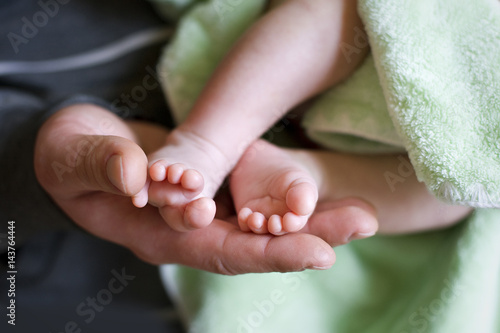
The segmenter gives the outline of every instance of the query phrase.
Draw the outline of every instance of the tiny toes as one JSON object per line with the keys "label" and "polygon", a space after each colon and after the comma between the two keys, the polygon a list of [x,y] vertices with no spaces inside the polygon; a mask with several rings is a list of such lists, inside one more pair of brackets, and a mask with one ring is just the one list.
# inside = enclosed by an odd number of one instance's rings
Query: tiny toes
{"label": "tiny toes", "polygon": [[262,214],[257,212],[253,212],[249,217],[247,221],[248,226],[252,231],[253,232],[257,234],[262,234],[267,233],[267,222],[265,216]]}
{"label": "tiny toes", "polygon": [[215,202],[211,199],[203,197],[189,203],[186,207],[184,214],[184,223],[188,228],[197,229],[203,228],[209,225],[213,220],[215,216],[216,211],[216,207]]}
{"label": "tiny toes", "polygon": [[167,170],[165,166],[163,165],[162,161],[158,161],[153,164],[149,169],[149,173],[152,180],[158,182],[165,180],[167,174]]}
{"label": "tiny toes", "polygon": [[311,214],[314,210],[318,199],[318,194],[317,187],[309,182],[301,180],[297,180],[291,186],[287,193],[286,198],[286,204],[292,211],[298,215],[307,215]]}
{"label": "tiny toes", "polygon": [[132,202],[136,207],[141,208],[145,206],[148,202],[148,198],[149,180],[148,180],[146,184],[140,191],[140,192],[132,196]]}
{"label": "tiny toes", "polygon": [[163,219],[173,230],[181,232],[185,232],[190,230],[192,230],[184,225],[183,214],[183,208],[176,206],[170,206],[166,206],[160,207],[158,209]]}
{"label": "tiny toes", "polygon": [[268,231],[272,234],[278,236],[282,235],[286,233],[283,229],[283,223],[282,218],[278,215],[272,215],[268,220]]}
{"label": "tiny toes", "polygon": [[252,213],[252,210],[246,207],[244,208],[242,208],[238,214],[238,222],[239,226],[242,231],[246,232],[250,231],[250,229],[248,225],[248,219]]}
{"label": "tiny toes", "polygon": [[159,211],[165,222],[173,229],[180,232],[184,232],[202,228],[208,226],[214,219],[216,207],[215,208],[215,203],[212,199],[206,198],[201,198],[191,202],[184,207],[180,206],[171,206],[167,205],[159,208]]}
{"label": "tiny toes", "polygon": [[183,174],[180,182],[181,182],[182,187],[188,190],[195,191],[199,191],[203,188],[204,182],[202,175],[197,171],[192,169],[187,169]]}
{"label": "tiny toes", "polygon": [[282,224],[283,226],[283,230],[287,232],[297,232],[305,226],[307,222],[308,218],[308,217],[304,216],[300,216],[290,212],[289,212],[284,215]]}
{"label": "tiny toes", "polygon": [[170,165],[167,170],[167,181],[172,184],[179,184],[185,170],[185,166],[183,164],[177,163],[176,164]]}

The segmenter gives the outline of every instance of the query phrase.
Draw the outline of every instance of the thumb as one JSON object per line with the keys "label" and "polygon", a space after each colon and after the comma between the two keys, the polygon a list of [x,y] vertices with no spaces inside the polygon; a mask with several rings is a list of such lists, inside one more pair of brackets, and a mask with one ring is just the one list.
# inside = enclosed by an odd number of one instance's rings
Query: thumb
{"label": "thumb", "polygon": [[[43,166],[45,172],[39,172],[43,175],[39,179],[49,178],[44,187],[49,187],[49,193],[58,194],[70,197],[78,196],[88,192],[99,191],[129,196],[137,194],[145,186],[147,175],[147,159],[145,154],[137,144],[125,138],[114,136],[90,135],[75,135],[63,143],[53,142],[48,146],[52,148],[43,156],[46,162]],[[44,173],[49,177],[43,177]]]}
{"label": "thumb", "polygon": [[332,246],[336,246],[346,244],[352,240],[370,237],[374,235],[378,229],[377,213],[372,205],[361,199],[352,197],[326,203],[319,204],[315,212],[311,217],[306,226],[300,231],[316,235]]}

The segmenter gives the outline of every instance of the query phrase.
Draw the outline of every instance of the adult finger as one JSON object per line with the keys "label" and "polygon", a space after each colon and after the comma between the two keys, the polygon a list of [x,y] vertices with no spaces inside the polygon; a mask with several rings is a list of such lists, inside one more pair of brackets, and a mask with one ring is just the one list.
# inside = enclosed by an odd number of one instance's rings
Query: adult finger
{"label": "adult finger", "polygon": [[153,264],[176,263],[217,273],[230,275],[254,272],[269,272],[276,271],[283,272],[304,270],[308,268],[325,269],[331,267],[336,259],[332,247],[318,237],[306,234],[292,234],[279,237],[242,232],[234,224],[215,219],[207,228],[183,233],[174,231],[161,218],[156,208],[147,206],[142,209],[135,208],[123,198],[108,194],[103,195],[89,196],[73,200],[59,202],[73,219],[84,228],[96,235],[129,248],[140,258]]}
{"label": "adult finger", "polygon": [[[210,226],[206,228],[183,234],[179,237],[172,239],[171,235],[167,235],[176,249],[188,248],[192,250],[185,255],[178,257],[179,263],[223,274],[230,275],[253,272],[279,272],[300,271],[306,269],[326,269],[331,267],[336,259],[332,247],[318,237],[312,235],[296,233],[278,237],[270,235],[259,235],[252,233],[243,232],[233,225],[221,220],[214,220]],[[193,251],[197,254],[193,256]]]}
{"label": "adult finger", "polygon": [[[35,167],[39,181],[52,195],[72,196],[91,191],[100,191],[131,196],[137,193],[145,186],[147,175],[147,161],[146,156],[140,147],[132,141],[126,138],[130,134],[124,124],[112,114],[95,107],[87,107],[83,110],[75,110],[76,107],[60,112],[47,121],[41,129],[38,136],[35,149]],[[92,123],[91,119],[100,119],[96,124]]]}
{"label": "adult finger", "polygon": [[307,224],[301,231],[315,235],[322,238],[326,242],[332,246],[336,246],[346,244],[353,240],[366,238],[374,235],[378,229],[378,223],[375,208],[363,200],[356,198],[347,198],[342,200],[319,204],[314,214],[312,215]]}

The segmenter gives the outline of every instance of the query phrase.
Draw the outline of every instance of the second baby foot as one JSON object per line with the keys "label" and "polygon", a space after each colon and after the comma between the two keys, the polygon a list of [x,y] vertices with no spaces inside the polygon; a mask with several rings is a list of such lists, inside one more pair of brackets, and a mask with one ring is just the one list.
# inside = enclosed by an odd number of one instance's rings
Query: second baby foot
{"label": "second baby foot", "polygon": [[166,145],[148,156],[149,162],[149,173],[151,180],[149,191],[149,203],[159,208],[160,213],[168,224],[174,229],[180,231],[202,228],[210,224],[215,216],[215,205],[213,197],[229,171],[229,167],[223,154],[212,144],[190,132],[175,130],[167,138]]}
{"label": "second baby foot", "polygon": [[231,176],[230,186],[238,216],[238,222],[242,230],[258,233],[271,233],[275,235],[280,235],[290,232],[297,232],[303,227],[314,210],[318,199],[318,191],[316,183],[307,170],[302,166],[300,162],[294,159],[282,149],[260,140],[249,147],[237,165]]}

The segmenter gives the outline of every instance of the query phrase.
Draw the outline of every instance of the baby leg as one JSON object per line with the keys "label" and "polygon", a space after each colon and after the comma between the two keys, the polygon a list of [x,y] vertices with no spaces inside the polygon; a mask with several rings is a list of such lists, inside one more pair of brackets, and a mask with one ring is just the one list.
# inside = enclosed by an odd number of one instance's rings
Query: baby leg
{"label": "baby leg", "polygon": [[[359,198],[371,204],[377,212],[380,233],[393,234],[417,232],[447,227],[466,217],[473,210],[468,207],[450,205],[439,201],[428,191],[424,184],[418,181],[414,173],[409,176],[396,189],[388,183],[384,175],[388,171],[397,171],[403,162],[406,169],[412,166],[403,155],[363,156],[337,153],[328,151],[283,149],[259,142],[248,149],[238,166],[241,172],[237,168],[231,180],[231,188],[237,211],[240,227],[244,230],[251,230],[258,233],[272,232],[279,229],[269,225],[273,214],[280,216],[300,213],[295,206],[289,204],[287,195],[296,195],[292,191],[297,183],[302,184],[302,189],[296,199],[304,208],[317,200],[322,206],[346,198]],[[285,219],[272,218],[281,223],[282,231],[289,231]],[[298,215],[302,225],[307,219],[308,215]],[[312,188],[317,189],[314,197]],[[277,191],[281,185],[281,192]]]}
{"label": "baby leg", "polygon": [[[360,63],[368,49],[364,49],[348,60],[338,46],[343,42],[352,44],[356,37],[356,27],[363,27],[357,13],[355,1],[343,0],[291,0],[275,2],[271,9],[250,27],[228,53],[208,81],[186,119],[167,139],[165,147],[149,156],[152,182],[149,193],[150,203],[159,207],[162,215],[174,223],[177,231],[202,227],[209,224],[214,211],[211,199],[225,177],[237,162],[248,146],[261,135],[288,110],[332,85],[345,79]],[[205,220],[197,220],[186,215],[188,205],[194,200],[203,200],[207,206],[203,209]]]}

